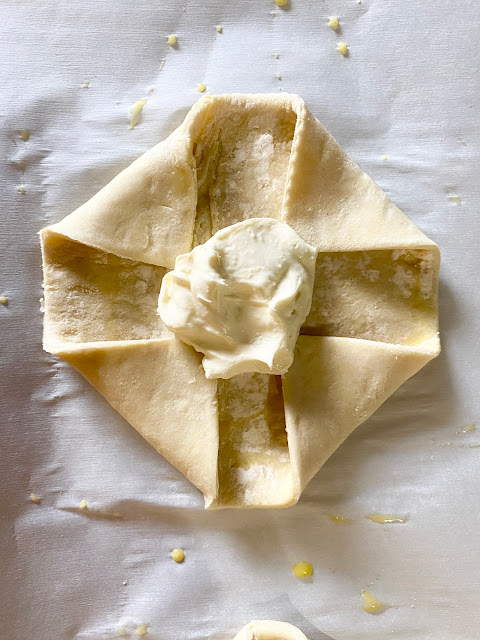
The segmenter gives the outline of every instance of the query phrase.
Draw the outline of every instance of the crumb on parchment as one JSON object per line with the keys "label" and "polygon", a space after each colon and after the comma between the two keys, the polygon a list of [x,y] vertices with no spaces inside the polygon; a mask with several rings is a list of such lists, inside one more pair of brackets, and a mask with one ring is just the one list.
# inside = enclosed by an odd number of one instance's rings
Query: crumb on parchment
{"label": "crumb on parchment", "polygon": [[143,636],[147,634],[148,630],[148,626],[145,624],[141,624],[137,626],[135,630],[135,634],[138,636]]}
{"label": "crumb on parchment", "polygon": [[339,25],[339,21],[337,17],[333,16],[332,15],[329,19],[329,25],[332,29],[336,31],[338,29]]}
{"label": "crumb on parchment", "polygon": [[172,550],[171,554],[170,554],[172,559],[177,563],[181,563],[184,561],[185,557],[185,553],[183,549],[181,548],[177,548]]}
{"label": "crumb on parchment", "polygon": [[130,129],[134,129],[139,122],[143,109],[148,100],[143,99],[139,100],[132,105],[129,110],[130,112]]}

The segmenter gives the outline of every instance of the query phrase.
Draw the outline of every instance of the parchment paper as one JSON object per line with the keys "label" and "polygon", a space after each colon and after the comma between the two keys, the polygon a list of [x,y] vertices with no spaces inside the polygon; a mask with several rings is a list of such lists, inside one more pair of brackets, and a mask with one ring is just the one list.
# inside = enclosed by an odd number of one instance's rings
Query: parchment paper
{"label": "parchment paper", "polygon": [[[7,306],[0,306],[2,407],[0,461],[2,544],[0,548],[0,637],[10,640],[109,639],[121,625],[130,633],[143,622],[152,640],[230,639],[251,618],[270,618],[294,622],[313,640],[327,634],[337,640],[369,639],[470,640],[480,637],[479,515],[480,453],[480,430],[462,433],[462,427],[479,419],[479,315],[478,276],[480,124],[477,111],[480,84],[478,3],[472,1],[428,0],[293,0],[282,10],[270,0],[216,1],[3,0],[0,27],[0,126],[2,212],[0,293],[8,296]],[[403,387],[341,447],[311,483],[297,506],[286,510],[204,512],[200,494],[125,423],[77,372],[41,350],[41,259],[36,231],[80,206],[132,160],[171,132],[199,96],[195,85],[204,81],[210,93],[287,91],[301,94],[314,114],[388,194],[441,247],[443,260],[441,291],[443,353]],[[362,610],[361,589],[368,589],[389,608],[377,616]],[[314,581],[302,583],[291,574],[291,566],[302,559],[315,565]],[[408,516],[407,524],[379,525],[364,518],[374,511]],[[140,98],[148,98],[140,124],[129,131],[129,106]],[[186,562],[177,566],[168,555],[173,546],[185,548]],[[337,34],[326,25],[329,15],[339,16],[341,28]],[[344,59],[335,49],[339,40],[348,42],[350,55]],[[340,525],[327,518],[334,513],[353,520]],[[166,37],[176,32],[179,47],[169,47]],[[31,491],[42,499],[39,505],[29,502]],[[30,139],[22,141],[19,130],[30,130]],[[87,512],[77,509],[83,498],[89,503]]]}

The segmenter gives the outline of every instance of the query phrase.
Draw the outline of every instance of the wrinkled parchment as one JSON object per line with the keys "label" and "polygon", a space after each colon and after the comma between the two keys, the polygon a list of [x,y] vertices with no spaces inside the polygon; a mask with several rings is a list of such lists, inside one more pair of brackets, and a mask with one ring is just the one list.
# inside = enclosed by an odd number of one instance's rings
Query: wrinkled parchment
{"label": "wrinkled parchment", "polygon": [[[478,577],[480,454],[480,428],[463,434],[462,427],[478,420],[479,326],[478,268],[480,127],[477,110],[480,85],[478,6],[470,1],[356,0],[293,0],[281,10],[271,0],[134,2],[98,0],[34,2],[8,0],[2,4],[0,126],[2,207],[0,292],[9,298],[0,308],[2,425],[0,432],[1,531],[0,564],[0,636],[12,640],[108,639],[123,625],[131,635],[138,624],[146,623],[152,639],[186,640],[231,638],[250,618],[272,618],[296,623],[312,640],[321,640],[322,632],[338,640],[368,639],[465,640],[480,638],[480,582]],[[71,367],[41,351],[41,269],[37,230],[59,220],[90,197],[124,167],[177,126],[196,99],[200,81],[211,93],[285,91],[300,93],[314,113],[361,166],[442,249],[441,314],[443,353],[398,391],[368,422],[354,433],[313,480],[297,506],[283,511],[204,512],[200,493],[140,438]],[[362,610],[361,589],[368,589],[389,608],[372,616]],[[312,582],[302,583],[291,574],[291,564],[306,559],[316,567]],[[373,511],[408,516],[407,524],[379,525],[364,518]],[[129,106],[139,99],[148,99],[137,128],[129,130]],[[186,562],[177,566],[168,555],[173,546],[185,548]],[[330,15],[338,15],[341,27],[337,34],[326,25]],[[345,59],[335,49],[340,39],[347,42],[351,54]],[[335,513],[353,520],[336,524],[327,517]],[[170,32],[178,35],[176,49],[165,42]],[[29,501],[31,491],[41,498],[39,506]],[[18,132],[29,130],[26,142]],[[77,508],[85,498],[88,510]]]}

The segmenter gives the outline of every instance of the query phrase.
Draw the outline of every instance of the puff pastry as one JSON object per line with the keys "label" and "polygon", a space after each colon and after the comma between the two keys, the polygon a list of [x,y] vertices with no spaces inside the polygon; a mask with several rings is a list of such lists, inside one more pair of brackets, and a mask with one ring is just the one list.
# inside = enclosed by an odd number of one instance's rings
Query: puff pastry
{"label": "puff pastry", "polygon": [[296,627],[289,623],[270,620],[254,620],[243,627],[233,640],[308,640],[304,634]]}
{"label": "puff pastry", "polygon": [[[295,504],[305,486],[342,441],[404,382],[439,353],[437,298],[439,250],[356,165],[314,117],[297,95],[205,95],[190,111],[181,127],[138,159],[84,205],[58,223],[41,231],[45,295],[44,348],[75,366],[125,419],[204,494],[206,507],[280,507]],[[215,231],[247,218],[271,217],[289,224],[305,241],[319,249],[312,306],[297,342],[293,365],[284,377],[245,373],[226,380],[207,380],[201,366],[201,355],[172,336],[155,312],[163,275],[174,266],[176,256],[207,240]]]}

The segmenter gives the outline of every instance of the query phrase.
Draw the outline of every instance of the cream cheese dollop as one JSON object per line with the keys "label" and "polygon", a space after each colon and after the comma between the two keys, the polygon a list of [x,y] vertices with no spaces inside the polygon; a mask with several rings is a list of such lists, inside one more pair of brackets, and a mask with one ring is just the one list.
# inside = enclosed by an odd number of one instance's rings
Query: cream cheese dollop
{"label": "cream cheese dollop", "polygon": [[180,339],[204,354],[203,365],[207,378],[228,378],[241,373],[254,372],[280,375],[286,372],[292,363],[295,344],[301,327],[311,307],[317,249],[309,245],[288,225],[269,218],[253,218],[222,229],[203,244],[196,247],[189,253],[177,256],[174,270],[164,276],[160,290],[158,312],[166,326]]}

